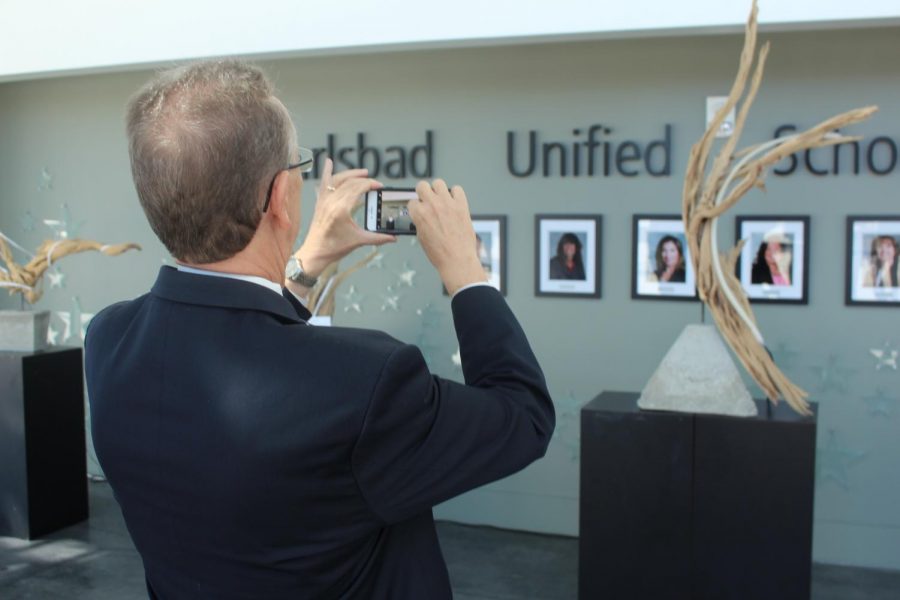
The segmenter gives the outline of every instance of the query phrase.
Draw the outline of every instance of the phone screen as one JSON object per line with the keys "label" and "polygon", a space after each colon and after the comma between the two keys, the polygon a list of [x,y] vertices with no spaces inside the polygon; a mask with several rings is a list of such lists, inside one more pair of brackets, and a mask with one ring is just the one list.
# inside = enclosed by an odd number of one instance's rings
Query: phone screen
{"label": "phone screen", "polygon": [[418,197],[414,189],[406,190],[386,190],[379,190],[379,200],[377,206],[377,230],[388,233],[399,234],[414,234],[416,230],[408,211],[408,203]]}

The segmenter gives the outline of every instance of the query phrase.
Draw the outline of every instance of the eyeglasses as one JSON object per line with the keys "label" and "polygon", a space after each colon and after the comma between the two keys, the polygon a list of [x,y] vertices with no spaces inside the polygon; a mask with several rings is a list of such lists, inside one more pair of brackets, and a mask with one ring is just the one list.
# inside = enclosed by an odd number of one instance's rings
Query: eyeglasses
{"label": "eyeglasses", "polygon": [[277,172],[273,177],[268,189],[265,202],[261,212],[266,212],[271,200],[271,194],[274,186],[274,182],[280,172],[284,170],[289,170],[297,168],[301,168],[301,173],[306,173],[312,170],[314,161],[314,155],[311,149],[300,147],[298,149],[298,162],[289,164],[283,169]]}

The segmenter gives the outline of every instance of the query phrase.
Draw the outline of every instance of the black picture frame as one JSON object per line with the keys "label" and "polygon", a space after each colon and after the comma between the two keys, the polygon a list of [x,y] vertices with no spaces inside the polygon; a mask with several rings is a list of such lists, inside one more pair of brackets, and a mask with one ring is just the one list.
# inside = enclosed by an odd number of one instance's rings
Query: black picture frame
{"label": "black picture frame", "polygon": [[[677,214],[633,214],[632,219],[632,230],[631,297],[636,300],[697,301],[698,295],[695,283],[696,279],[690,257],[682,217]],[[684,269],[683,281],[661,283],[652,279],[657,274],[650,270],[651,262],[649,247],[663,244],[667,236],[676,237],[681,250]]]}
{"label": "black picture frame", "polygon": [[[472,215],[471,218],[477,239],[482,239],[484,233],[490,233],[492,238],[495,234],[498,238],[496,246],[491,238],[488,250],[482,251],[483,245],[479,244],[479,257],[485,267],[491,285],[506,297],[507,291],[507,215]],[[443,295],[448,295],[446,288],[442,286]],[[485,257],[491,261],[489,265],[484,264]],[[492,251],[496,248],[497,252]]]}
{"label": "black picture frame", "polygon": [[[735,240],[747,239],[736,264],[736,274],[750,302],[754,304],[774,304],[807,305],[809,300],[809,268],[811,231],[809,215],[738,215],[735,220]],[[789,285],[778,285],[769,280],[773,279],[770,268],[761,262],[760,252],[765,252],[762,243],[768,244],[776,238],[783,243],[789,243],[791,247]]]}
{"label": "black picture frame", "polygon": [[[900,215],[849,215],[846,221],[845,306],[865,306],[896,307],[900,306],[900,242]],[[886,243],[877,240],[890,237],[893,241],[894,251],[893,265],[890,270],[893,285],[883,287],[875,282],[883,277],[877,261],[878,247]]]}
{"label": "black picture frame", "polygon": [[[472,220],[477,236],[482,232],[481,226],[485,225],[489,225],[492,233],[496,232],[499,237],[498,244],[498,254],[490,256],[491,264],[491,270],[488,274],[490,278],[494,272],[498,272],[498,280],[494,286],[497,289],[505,296],[507,292],[507,215],[472,215]],[[499,265],[494,264],[496,259],[498,259]],[[491,248],[495,247],[492,241]]]}
{"label": "black picture frame", "polygon": [[[603,216],[598,214],[536,214],[535,219],[535,296],[542,297],[587,298],[601,298],[602,290],[601,266],[603,237],[602,228]],[[550,246],[553,242],[559,247],[564,243],[561,239],[569,233],[575,236],[582,251],[582,266],[584,278],[567,278],[551,277],[558,249],[551,252]]]}

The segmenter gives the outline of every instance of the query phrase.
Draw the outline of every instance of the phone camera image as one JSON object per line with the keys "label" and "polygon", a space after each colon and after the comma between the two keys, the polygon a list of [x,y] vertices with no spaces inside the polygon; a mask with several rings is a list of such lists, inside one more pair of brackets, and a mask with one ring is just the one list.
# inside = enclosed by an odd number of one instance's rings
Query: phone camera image
{"label": "phone camera image", "polygon": [[418,198],[414,190],[382,190],[378,207],[377,224],[377,229],[382,232],[394,234],[415,234],[416,228],[409,214],[408,205],[410,201]]}
{"label": "phone camera image", "polygon": [[408,200],[395,200],[393,201],[383,201],[382,206],[380,227],[386,231],[400,231],[415,232],[415,226],[412,222],[408,210]]}

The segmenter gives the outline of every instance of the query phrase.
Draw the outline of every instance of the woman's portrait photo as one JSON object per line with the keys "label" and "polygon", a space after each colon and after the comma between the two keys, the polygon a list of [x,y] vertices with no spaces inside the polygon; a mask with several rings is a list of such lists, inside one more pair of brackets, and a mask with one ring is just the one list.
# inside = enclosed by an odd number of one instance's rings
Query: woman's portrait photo
{"label": "woman's portrait photo", "polygon": [[737,216],[736,221],[736,238],[744,241],[737,267],[737,274],[748,297],[752,302],[807,303],[808,274],[809,216]]}
{"label": "woman's portrait photo", "polygon": [[893,305],[900,304],[900,234],[900,217],[852,217],[848,218],[847,294],[846,292],[846,304]]}
{"label": "woman's portrait photo", "polygon": [[898,287],[898,239],[890,235],[877,235],[872,238],[871,249],[862,284],[865,287]]}
{"label": "woman's portrait photo", "polygon": [[584,243],[581,238],[587,236],[582,233],[580,238],[578,234],[571,232],[566,232],[561,234],[557,233],[551,234],[550,246],[554,246],[553,242],[556,237],[556,254],[549,262],[549,278],[557,280],[585,280],[584,260],[582,256]]}
{"label": "woman's portrait photo", "polygon": [[652,273],[648,273],[649,280],[653,282],[663,282],[684,283],[686,278],[686,269],[684,255],[684,244],[680,238],[670,234],[666,234],[659,238],[656,244],[655,259],[655,267]]}
{"label": "woman's portrait photo", "polygon": [[692,299],[696,297],[693,269],[689,257],[683,223],[679,215],[633,215],[633,257],[632,298],[671,299]]}
{"label": "woman's portrait photo", "polygon": [[536,295],[552,295],[592,297],[600,297],[600,229],[602,218],[598,215],[577,216],[537,215],[536,220]]}

